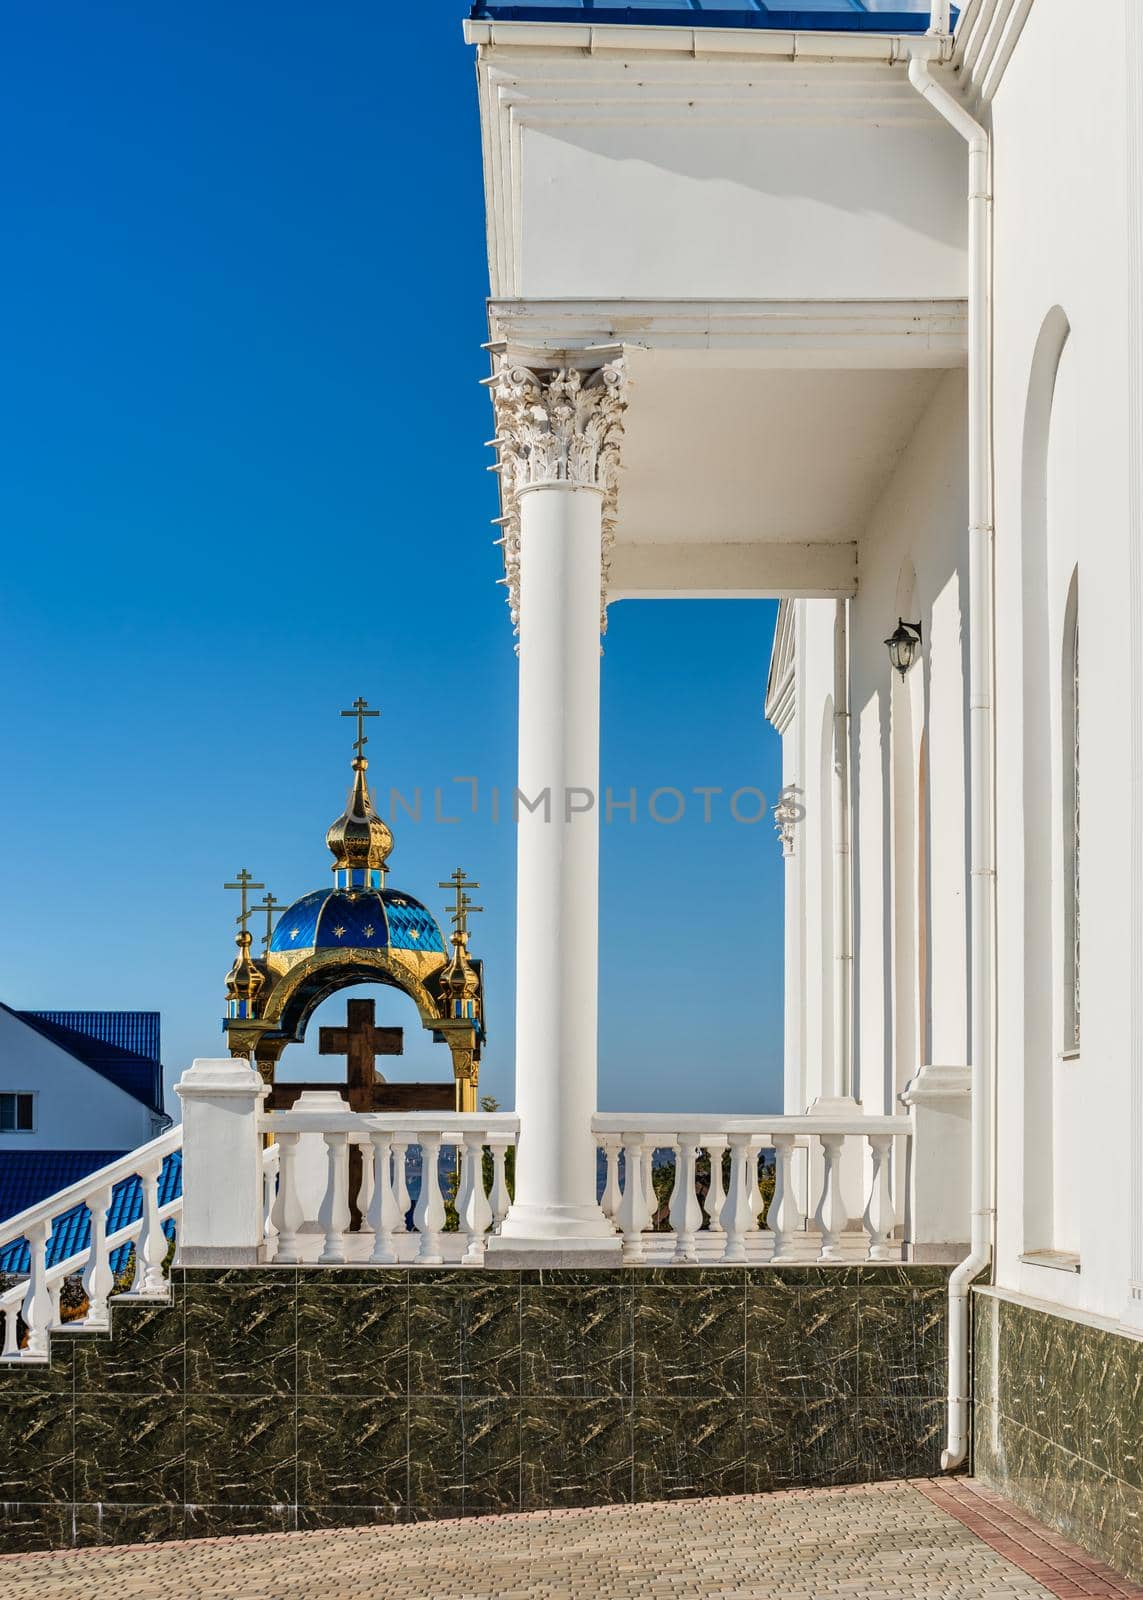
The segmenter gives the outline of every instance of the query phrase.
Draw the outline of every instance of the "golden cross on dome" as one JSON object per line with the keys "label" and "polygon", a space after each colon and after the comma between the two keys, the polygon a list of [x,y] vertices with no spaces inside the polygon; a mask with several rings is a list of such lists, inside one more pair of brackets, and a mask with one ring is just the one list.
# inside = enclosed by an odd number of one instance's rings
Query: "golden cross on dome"
{"label": "golden cross on dome", "polygon": [[267,893],[259,904],[259,909],[264,908],[266,913],[266,931],[263,937],[263,948],[268,953],[273,933],[274,910],[280,908],[281,903],[277,902],[271,891]]}
{"label": "golden cross on dome", "polygon": [[466,891],[480,887],[479,882],[468,880],[463,868],[458,867],[447,881],[437,883],[439,888],[453,888],[455,899],[455,903],[451,913],[451,919],[458,935],[468,935],[467,920],[469,914],[482,912],[484,908],[474,904]]}
{"label": "golden cross on dome", "polygon": [[241,894],[241,911],[235,921],[241,924],[242,932],[246,933],[248,920],[252,910],[248,905],[248,891],[262,889],[266,887],[263,883],[254,882],[249,872],[244,867],[237,875],[236,881],[224,883],[224,888],[228,890],[239,890]]}
{"label": "golden cross on dome", "polygon": [[341,711],[342,717],[356,717],[358,724],[357,736],[355,741],[356,755],[359,760],[363,757],[364,747],[368,740],[363,731],[365,717],[377,717],[381,714],[379,710],[368,710],[368,703],[364,698],[359,696],[355,701],[351,709]]}

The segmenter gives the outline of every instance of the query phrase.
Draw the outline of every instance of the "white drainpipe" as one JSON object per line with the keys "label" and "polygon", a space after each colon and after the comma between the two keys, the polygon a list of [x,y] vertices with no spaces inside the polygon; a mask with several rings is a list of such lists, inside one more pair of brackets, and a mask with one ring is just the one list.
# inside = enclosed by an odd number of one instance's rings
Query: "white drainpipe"
{"label": "white drainpipe", "polygon": [[[990,243],[991,225],[989,134],[931,74],[927,60],[917,54],[909,62],[910,83],[968,143],[968,313],[970,772],[972,1011],[971,1022],[972,1150],[970,1255],[955,1268],[949,1283],[948,1445],[941,1458],[944,1471],[963,1463],[968,1449],[968,1327],[970,1283],[991,1263],[994,1226],[992,1128],[994,1081],[995,938],[993,651],[993,498],[990,389],[992,332]],[[948,5],[933,5],[934,31],[942,11],[947,28]]]}
{"label": "white drainpipe", "polygon": [[835,602],[834,653],[834,768],[833,801],[834,857],[834,1046],[836,1066],[833,1094],[850,1099],[854,1094],[852,1052],[852,982],[849,746],[850,730],[847,625],[847,600],[839,599]]}

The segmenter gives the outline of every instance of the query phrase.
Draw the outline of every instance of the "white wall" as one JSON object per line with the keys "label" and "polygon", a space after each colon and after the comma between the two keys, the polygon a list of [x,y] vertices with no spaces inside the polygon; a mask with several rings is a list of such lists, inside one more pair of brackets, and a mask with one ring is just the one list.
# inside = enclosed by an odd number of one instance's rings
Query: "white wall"
{"label": "white wall", "polygon": [[[966,639],[962,613],[966,579],[966,386],[962,371],[943,377],[859,543],[859,589],[849,608],[854,984],[855,1093],[870,1114],[899,1112],[896,1096],[921,1065],[961,1066],[967,1062],[967,930],[965,818],[965,725]],[[833,1047],[828,985],[833,964],[830,793],[834,605],[823,601],[799,601],[797,716],[784,737],[784,772],[800,772],[807,815],[797,834],[799,900],[787,903],[787,925],[798,924],[806,959],[796,1003],[805,1061],[799,1105],[787,1085],[786,1110],[802,1110],[823,1088],[822,1062]],[[884,641],[901,615],[923,626],[922,657],[903,683],[891,670]],[[921,781],[922,734],[926,780]]]}
{"label": "white wall", "polygon": [[[850,606],[851,720],[854,826],[855,1017],[858,1094],[869,1113],[899,1111],[895,1096],[922,1065],[961,1066],[967,1062],[967,931],[965,821],[966,539],[966,390],[964,373],[952,372],[941,380],[859,545],[859,592]],[[922,655],[904,681],[892,671],[884,642],[900,616],[923,625]]]}
{"label": "white wall", "polygon": [[162,1129],[145,1106],[6,1011],[0,1008],[0,1092],[36,1092],[36,1125],[34,1133],[0,1133],[0,1151],[37,1149],[129,1151],[146,1142]]}
{"label": "white wall", "polygon": [[[994,103],[996,360],[995,364],[997,653],[998,973],[998,1282],[1043,1299],[1117,1316],[1125,1310],[1130,1272],[1132,1134],[1130,1068],[1131,686],[1139,670],[1140,640],[1131,637],[1128,466],[1141,441],[1127,436],[1128,217],[1123,29],[1126,0],[1089,0],[1083,22],[1100,49],[1074,49],[1075,8],[1064,0],[1037,0]],[[1081,641],[1083,1032],[1080,1060],[1062,1062],[1060,1033],[1059,652],[1068,579],[1078,555]],[[1047,1246],[1079,1250],[1083,1269],[1078,1276],[1020,1260],[1022,1251]]]}

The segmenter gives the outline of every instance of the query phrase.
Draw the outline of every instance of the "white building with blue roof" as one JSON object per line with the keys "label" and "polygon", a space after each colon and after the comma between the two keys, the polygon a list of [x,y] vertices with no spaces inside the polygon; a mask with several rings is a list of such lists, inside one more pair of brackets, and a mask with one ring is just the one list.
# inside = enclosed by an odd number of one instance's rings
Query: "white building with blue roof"
{"label": "white building with blue roof", "polygon": [[159,1014],[154,1012],[22,1011],[0,1004],[0,1220],[15,1214],[156,1137],[171,1124],[164,1107]]}

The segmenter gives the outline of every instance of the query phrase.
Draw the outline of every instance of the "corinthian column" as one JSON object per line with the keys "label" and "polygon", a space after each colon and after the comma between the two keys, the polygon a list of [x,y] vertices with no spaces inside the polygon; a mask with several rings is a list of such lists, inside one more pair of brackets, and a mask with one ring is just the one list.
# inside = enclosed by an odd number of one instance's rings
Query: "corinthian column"
{"label": "corinthian column", "polygon": [[503,360],[491,386],[496,413],[508,580],[519,637],[519,698],[516,1105],[521,1125],[514,1201],[504,1222],[497,1249],[618,1249],[618,1240],[596,1201],[596,1148],[590,1127],[597,1096],[599,725],[601,601],[605,598],[605,551],[614,512],[625,390],[624,367],[616,361],[586,375],[576,370],[534,371]]}

